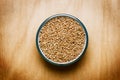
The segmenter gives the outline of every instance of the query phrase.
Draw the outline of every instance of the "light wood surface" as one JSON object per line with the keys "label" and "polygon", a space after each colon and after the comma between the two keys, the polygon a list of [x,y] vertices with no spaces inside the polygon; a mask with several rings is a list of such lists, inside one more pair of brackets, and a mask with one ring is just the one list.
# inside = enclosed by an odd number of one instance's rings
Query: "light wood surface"
{"label": "light wood surface", "polygon": [[[0,0],[0,80],[120,80],[120,25],[120,0]],[[39,54],[37,50],[35,42],[36,34],[38,28],[41,23],[48,17],[54,14],[58,14],[59,13],[67,13],[73,15],[77,17],[83,22],[86,27],[88,31],[89,37],[89,42],[86,54],[83,57],[78,63],[68,67],[64,68],[60,68],[53,66],[50,65],[43,60]]]}

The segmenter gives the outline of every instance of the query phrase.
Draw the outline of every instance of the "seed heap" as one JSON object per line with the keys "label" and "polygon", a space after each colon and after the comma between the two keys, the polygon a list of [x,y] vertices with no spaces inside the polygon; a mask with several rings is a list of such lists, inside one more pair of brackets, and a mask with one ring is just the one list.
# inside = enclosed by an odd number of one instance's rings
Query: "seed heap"
{"label": "seed heap", "polygon": [[57,17],[53,18],[46,23],[42,28],[39,34],[39,46],[47,58],[55,62],[61,62],[59,63],[68,62],[74,59],[80,54],[84,47],[85,43],[85,33],[83,29],[79,24],[78,22],[71,18],[70,17],[60,16],[61,17]]}

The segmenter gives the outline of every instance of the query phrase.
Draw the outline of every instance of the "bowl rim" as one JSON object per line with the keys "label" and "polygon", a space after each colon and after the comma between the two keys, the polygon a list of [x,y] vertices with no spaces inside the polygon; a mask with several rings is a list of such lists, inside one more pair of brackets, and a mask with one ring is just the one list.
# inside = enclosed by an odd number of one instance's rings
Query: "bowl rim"
{"label": "bowl rim", "polygon": [[[39,27],[37,31],[36,38],[36,46],[39,53],[43,59],[49,63],[50,63],[57,66],[67,66],[72,64],[75,63],[81,59],[81,58],[85,53],[88,46],[88,33],[86,28],[82,22],[77,18],[76,17],[69,14],[63,13],[59,14],[56,14],[51,16],[44,20],[40,26]],[[73,19],[78,22],[83,29],[84,30],[86,39],[84,40],[86,40],[85,43],[84,48],[83,48],[81,53],[79,54],[81,55],[79,55],[74,59],[67,62],[59,63],[61,62],[55,62],[47,58],[44,54],[39,46],[39,33],[43,26],[50,20],[56,17],[60,17],[58,16],[68,17]]]}

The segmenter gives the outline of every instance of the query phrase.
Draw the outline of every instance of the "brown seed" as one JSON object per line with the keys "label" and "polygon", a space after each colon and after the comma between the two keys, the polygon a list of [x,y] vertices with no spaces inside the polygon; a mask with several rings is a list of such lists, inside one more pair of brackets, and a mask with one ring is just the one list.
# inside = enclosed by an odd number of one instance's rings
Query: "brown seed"
{"label": "brown seed", "polygon": [[76,58],[81,52],[84,47],[85,41],[85,33],[83,29],[79,24],[78,22],[73,19],[69,17],[65,17],[61,16],[62,17],[57,17],[50,20],[44,25],[46,26],[43,26],[40,32],[39,37],[39,44],[40,44],[39,46],[45,55],[46,57],[55,62],[61,62],[59,63],[66,62],[70,61]]}

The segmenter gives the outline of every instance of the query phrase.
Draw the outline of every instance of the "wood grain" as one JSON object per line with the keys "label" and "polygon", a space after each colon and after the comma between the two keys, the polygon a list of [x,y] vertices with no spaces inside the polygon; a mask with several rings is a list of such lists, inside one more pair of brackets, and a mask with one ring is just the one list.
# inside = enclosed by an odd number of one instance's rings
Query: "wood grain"
{"label": "wood grain", "polygon": [[[120,38],[120,14],[119,16],[120,10],[120,0],[0,0],[0,80],[120,80],[120,42],[119,44]],[[67,13],[75,16],[79,18],[85,25],[88,31],[89,37],[89,41],[88,48],[86,53],[80,61],[74,65],[67,67],[63,68],[59,68],[54,66],[52,66],[45,62],[40,56],[36,48],[35,39],[37,30],[40,24],[48,17],[54,14],[58,14],[59,13]]]}

